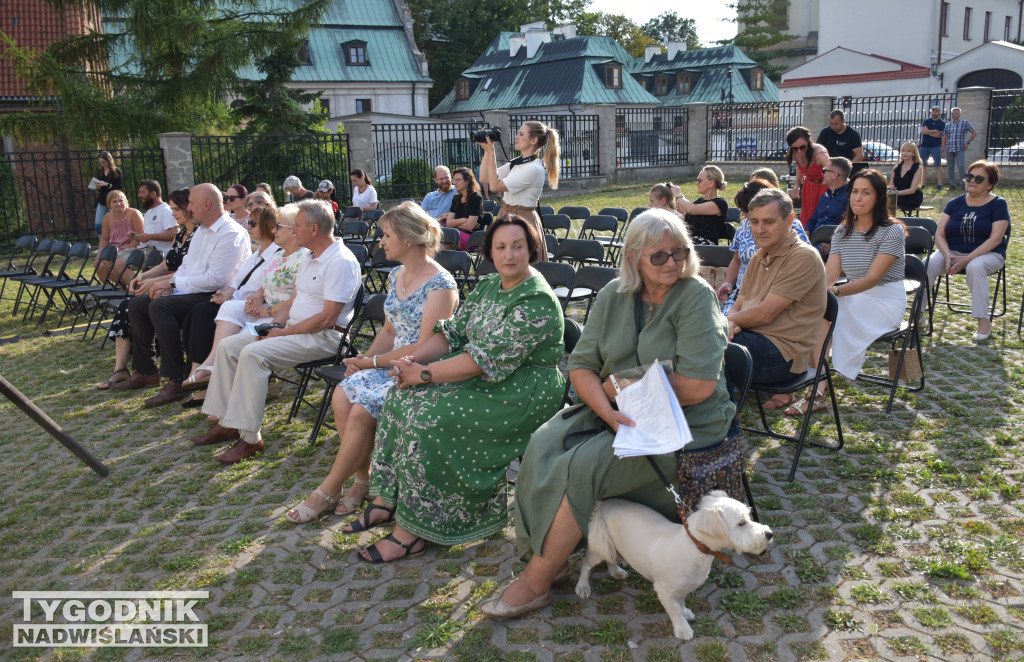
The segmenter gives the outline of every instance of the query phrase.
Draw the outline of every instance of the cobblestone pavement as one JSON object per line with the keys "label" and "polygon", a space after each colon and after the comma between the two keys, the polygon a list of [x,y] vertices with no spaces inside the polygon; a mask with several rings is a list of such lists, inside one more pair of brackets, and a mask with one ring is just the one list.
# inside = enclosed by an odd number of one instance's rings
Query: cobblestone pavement
{"label": "cobblestone pavement", "polygon": [[[202,659],[364,659],[561,660],[1022,659],[1024,644],[1021,470],[1024,368],[1014,319],[1002,318],[986,346],[972,343],[966,319],[941,312],[926,350],[927,388],[921,395],[901,394],[887,416],[882,390],[841,381],[839,389],[846,446],[840,453],[808,448],[794,482],[785,482],[793,448],[747,435],[743,443],[753,461],[752,484],[761,515],[778,534],[768,554],[757,558],[734,556],[734,567],[716,565],[707,584],[690,598],[696,639],[678,643],[649,583],[634,573],[620,581],[598,571],[591,600],[578,600],[570,582],[557,586],[553,605],[519,621],[491,622],[478,615],[478,601],[500,589],[519,568],[510,527],[494,538],[452,548],[431,547],[423,557],[380,567],[357,562],[356,549],[384,532],[345,535],[334,515],[300,528],[284,521],[283,512],[311,491],[327,471],[338,441],[335,435],[311,448],[306,442],[312,411],[286,424],[287,395],[269,405],[267,452],[238,466],[223,468],[213,460],[216,448],[195,449],[186,439],[207,427],[206,417],[172,406],[148,411],[140,406],[146,394],[108,395],[92,387],[110,371],[111,353],[76,338],[32,336],[0,348],[0,371],[111,467],[109,478],[97,478],[8,403],[0,403],[0,444],[5,462],[0,525],[0,574],[4,595],[0,646],[6,659],[145,659],[158,656],[152,649],[52,650],[11,648],[12,624],[21,618],[21,603],[10,598],[13,590],[72,590],[206,589],[211,592],[200,613],[211,629],[209,649],[172,655]],[[812,433],[833,436],[831,416],[818,414]],[[1020,277],[1011,273],[1011,299],[1021,292]]]}

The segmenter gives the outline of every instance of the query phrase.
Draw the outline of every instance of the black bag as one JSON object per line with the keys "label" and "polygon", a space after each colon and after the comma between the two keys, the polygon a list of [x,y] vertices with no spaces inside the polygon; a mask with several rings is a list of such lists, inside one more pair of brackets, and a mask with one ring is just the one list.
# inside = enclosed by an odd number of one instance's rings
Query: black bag
{"label": "black bag", "polygon": [[744,465],[742,452],[736,436],[732,434],[720,443],[710,447],[688,451],[684,448],[676,452],[680,493],[683,504],[691,512],[696,510],[701,497],[714,490],[724,490],[730,497],[742,502],[746,502],[746,495],[743,484]]}

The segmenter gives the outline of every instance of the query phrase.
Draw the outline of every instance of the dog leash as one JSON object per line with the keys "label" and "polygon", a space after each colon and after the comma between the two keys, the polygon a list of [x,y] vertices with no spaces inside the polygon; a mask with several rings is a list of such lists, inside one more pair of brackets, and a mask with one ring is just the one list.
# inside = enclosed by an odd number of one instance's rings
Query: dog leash
{"label": "dog leash", "polygon": [[686,509],[682,499],[674,487],[661,470],[651,456],[647,455],[646,458],[662,482],[666,489],[672,496],[675,503],[683,526],[691,540],[700,552],[713,556],[726,565],[731,565],[731,561],[729,557],[722,552],[712,550],[704,543],[696,538],[689,529],[687,519]]}

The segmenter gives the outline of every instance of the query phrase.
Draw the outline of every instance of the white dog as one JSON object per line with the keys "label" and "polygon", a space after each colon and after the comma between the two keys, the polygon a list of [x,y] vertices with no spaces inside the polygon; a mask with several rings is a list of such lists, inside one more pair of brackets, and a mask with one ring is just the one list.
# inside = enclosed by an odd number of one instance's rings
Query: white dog
{"label": "white dog", "polygon": [[[684,603],[685,597],[704,583],[709,575],[714,557],[698,550],[682,525],[670,521],[654,510],[636,503],[620,499],[609,499],[598,502],[590,523],[587,551],[582,563],[580,578],[575,589],[578,596],[585,599],[592,595],[589,580],[592,568],[602,561],[606,562],[610,574],[621,579],[628,575],[617,564],[618,556],[651,582],[673,625],[675,637],[684,640],[693,639],[693,630],[687,622],[695,617]],[[689,528],[695,538],[715,552],[727,548],[753,554],[764,554],[773,535],[769,527],[750,520],[750,509],[744,504],[727,496],[724,491],[712,491],[701,499],[698,510],[688,518]]]}

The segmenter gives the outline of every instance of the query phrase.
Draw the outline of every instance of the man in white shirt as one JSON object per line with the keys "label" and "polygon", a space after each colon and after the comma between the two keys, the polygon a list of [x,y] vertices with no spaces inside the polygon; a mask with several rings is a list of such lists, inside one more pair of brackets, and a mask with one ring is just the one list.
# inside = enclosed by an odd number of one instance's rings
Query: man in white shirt
{"label": "man in white shirt", "polygon": [[261,430],[269,379],[273,371],[286,369],[307,361],[331,357],[337,352],[344,333],[353,318],[355,300],[361,284],[359,263],[350,250],[333,237],[334,218],[330,206],[322,199],[299,202],[294,230],[301,245],[310,250],[299,265],[294,296],[281,306],[273,320],[284,328],[273,328],[262,338],[245,331],[224,340],[219,344],[203,412],[221,418],[207,433],[190,439],[197,446],[237,440],[231,448],[217,456],[219,463],[234,464],[263,450]]}
{"label": "man in white shirt", "polygon": [[[132,328],[132,365],[134,373],[129,379],[112,386],[112,390],[129,390],[159,384],[161,376],[167,381],[158,393],[146,401],[146,406],[157,406],[183,398],[186,394],[180,387],[188,372],[182,340],[182,327],[188,315],[197,304],[208,300],[213,293],[227,286],[238,264],[251,254],[249,232],[224,212],[222,192],[213,184],[201,184],[191,189],[188,206],[198,226],[192,238],[189,250],[173,278],[155,283],[146,294],[135,296],[127,306]],[[154,339],[159,341],[161,360],[158,375],[155,355]]]}
{"label": "man in white shirt", "polygon": [[143,233],[136,235],[140,248],[146,248],[151,247],[164,255],[169,250],[179,227],[173,216],[170,205],[162,200],[162,190],[160,184],[154,180],[144,180],[139,183],[138,196],[144,212],[144,220]]}
{"label": "man in white shirt", "polygon": [[435,182],[439,188],[425,195],[421,206],[430,216],[436,219],[445,213],[451,211],[452,202],[456,192],[452,185],[451,171],[443,165],[435,168]]}

